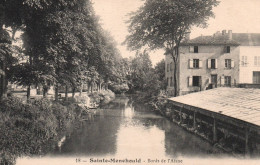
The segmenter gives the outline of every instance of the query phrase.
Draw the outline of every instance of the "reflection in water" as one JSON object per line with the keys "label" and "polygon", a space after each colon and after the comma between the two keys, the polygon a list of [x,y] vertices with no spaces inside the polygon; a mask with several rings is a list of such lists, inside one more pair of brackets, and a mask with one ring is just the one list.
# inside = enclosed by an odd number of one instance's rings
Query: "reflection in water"
{"label": "reflection in water", "polygon": [[134,109],[130,107],[126,107],[124,111],[123,112],[122,110],[123,114],[122,116],[129,117],[127,118],[132,118],[133,117],[135,112],[134,113]]}
{"label": "reflection in water", "polygon": [[121,125],[121,126],[118,132],[117,141],[117,155],[122,156],[135,158],[138,157],[160,157],[164,156],[164,136],[163,132],[156,127],[154,126],[149,128],[149,129],[145,128],[146,126],[138,124],[133,123],[125,125]]}
{"label": "reflection in water", "polygon": [[194,135],[184,130],[166,119],[151,112],[146,111],[140,107],[133,107],[131,99],[124,97],[119,97],[111,103],[103,107],[97,111],[96,115],[92,116],[92,121],[84,121],[80,128],[76,128],[73,133],[66,137],[61,146],[60,151],[57,150],[50,152],[49,156],[60,157],[69,156],[73,157],[80,156],[88,157],[93,156],[111,156],[115,157],[120,156],[124,156],[128,158],[147,157],[157,158],[168,157],[174,158],[178,156],[205,156],[214,150],[212,146]]}

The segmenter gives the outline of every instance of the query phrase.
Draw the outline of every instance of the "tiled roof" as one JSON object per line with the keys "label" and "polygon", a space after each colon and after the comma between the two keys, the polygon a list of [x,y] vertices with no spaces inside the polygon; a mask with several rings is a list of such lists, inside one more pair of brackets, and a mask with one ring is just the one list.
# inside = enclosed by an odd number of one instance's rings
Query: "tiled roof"
{"label": "tiled roof", "polygon": [[169,100],[179,103],[183,104],[188,105],[216,113],[230,117],[250,123],[255,125],[259,127],[260,125],[260,89],[233,88],[226,88],[217,88],[209,90],[185,95],[177,97],[169,98]]}
{"label": "tiled roof", "polygon": [[233,33],[232,36],[233,40],[237,41],[241,46],[260,46],[260,33]]}
{"label": "tiled roof", "polygon": [[227,35],[221,35],[217,36],[200,36],[190,40],[182,42],[181,45],[239,45],[239,43],[233,40],[229,40]]}
{"label": "tiled roof", "polygon": [[228,35],[229,34],[224,35],[220,34],[219,35],[207,36],[200,36],[190,40],[182,42],[181,45],[232,45],[251,46],[260,46],[260,33],[232,33],[232,40],[229,40]]}

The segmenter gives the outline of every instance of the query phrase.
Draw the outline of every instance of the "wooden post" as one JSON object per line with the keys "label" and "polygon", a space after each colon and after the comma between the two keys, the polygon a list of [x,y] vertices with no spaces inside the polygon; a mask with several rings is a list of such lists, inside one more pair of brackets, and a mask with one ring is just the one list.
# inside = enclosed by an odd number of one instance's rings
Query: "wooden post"
{"label": "wooden post", "polygon": [[248,138],[249,140],[249,131],[247,127],[245,129],[245,155],[247,156],[249,153]]}
{"label": "wooden post", "polygon": [[214,119],[213,124],[213,142],[216,142],[217,140],[217,128],[216,124],[217,126],[216,120],[217,119],[213,118]]}
{"label": "wooden post", "polygon": [[196,131],[196,124],[197,126],[196,121],[196,112],[194,110],[193,119],[193,127]]}
{"label": "wooden post", "polygon": [[180,123],[182,123],[182,108],[181,106],[179,114],[180,118]]}

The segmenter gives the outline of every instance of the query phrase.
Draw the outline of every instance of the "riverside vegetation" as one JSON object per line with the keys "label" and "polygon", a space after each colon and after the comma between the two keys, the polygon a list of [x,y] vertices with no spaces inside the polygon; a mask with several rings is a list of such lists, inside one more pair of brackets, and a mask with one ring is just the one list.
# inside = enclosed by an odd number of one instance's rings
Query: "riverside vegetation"
{"label": "riverside vegetation", "polygon": [[[71,98],[67,101],[52,101],[45,98],[38,99],[25,102],[22,99],[12,96],[0,100],[0,116],[2,120],[0,122],[0,164],[6,165],[10,165],[14,164],[17,157],[37,155],[43,155],[57,147],[57,143],[60,138],[72,131],[74,127],[78,126],[81,118],[81,114],[85,109],[77,104],[76,100]],[[90,93],[88,98],[100,104],[106,104],[115,98],[115,94],[109,90],[99,92]],[[78,100],[87,98],[83,96],[78,98]]]}

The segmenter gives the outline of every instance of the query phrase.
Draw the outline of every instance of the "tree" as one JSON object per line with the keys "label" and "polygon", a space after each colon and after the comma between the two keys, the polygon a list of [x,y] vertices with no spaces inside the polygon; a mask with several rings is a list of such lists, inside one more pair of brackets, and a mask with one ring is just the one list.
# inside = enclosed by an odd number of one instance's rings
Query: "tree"
{"label": "tree", "polygon": [[146,75],[151,71],[152,67],[152,63],[150,59],[149,54],[145,51],[142,53],[137,52],[135,57],[131,62],[131,69],[130,80],[131,84],[129,84],[130,90],[130,91],[134,91],[138,90],[140,91],[144,91],[144,87],[146,80]]}
{"label": "tree", "polygon": [[88,70],[87,74],[88,82],[88,87],[92,88],[91,89],[91,94],[93,91],[93,87],[98,81],[99,77],[99,73],[97,72],[95,67],[90,67]]}
{"label": "tree", "polygon": [[174,95],[177,96],[178,94],[178,85],[177,76],[178,72],[179,52],[179,46],[180,42],[184,39],[186,33],[190,33],[189,32],[193,26],[203,27],[207,27],[207,20],[215,15],[211,10],[220,3],[216,0],[160,0],[162,1],[154,0],[146,0],[143,6],[137,11],[130,14],[130,17],[128,30],[130,34],[127,37],[124,43],[126,43],[129,49],[133,50],[137,50],[143,47],[148,47],[153,50],[154,49],[165,48],[165,54],[170,54],[173,60],[174,64],[174,86],[175,90]]}
{"label": "tree", "polygon": [[163,90],[165,90],[167,86],[167,82],[165,76],[165,61],[164,59],[162,60],[158,63],[156,65],[154,71],[154,73],[158,75],[158,78],[160,82],[160,88]]}
{"label": "tree", "polygon": [[[68,85],[74,90],[78,89],[82,90],[82,85],[87,78],[86,75],[93,66],[95,69],[95,75],[100,75],[94,77],[93,83],[99,82],[99,86],[106,84],[110,81],[116,82],[120,81],[124,81],[124,76],[120,74],[121,65],[120,64],[121,57],[113,39],[101,27],[95,14],[90,0],[73,0],[69,1],[59,0],[54,1],[38,0],[2,0],[0,3],[0,20],[1,30],[7,27],[11,29],[12,37],[7,33],[8,39],[12,38],[17,30],[22,30],[23,34],[22,37],[24,50],[23,55],[26,62],[20,63],[12,69],[12,81],[22,85],[27,86],[27,96],[29,99],[31,85],[42,85],[44,90],[45,95],[50,85],[55,85],[55,99],[58,100],[58,87],[62,85],[68,89]],[[6,66],[7,58],[5,58],[3,66],[6,68],[0,70],[1,78],[4,82],[2,86],[6,86],[7,78],[5,71],[8,70]],[[4,37],[0,34],[0,43]],[[2,91],[6,91],[6,87],[4,87]],[[9,51],[10,56],[13,53]]]}

